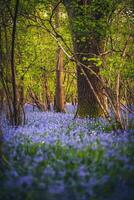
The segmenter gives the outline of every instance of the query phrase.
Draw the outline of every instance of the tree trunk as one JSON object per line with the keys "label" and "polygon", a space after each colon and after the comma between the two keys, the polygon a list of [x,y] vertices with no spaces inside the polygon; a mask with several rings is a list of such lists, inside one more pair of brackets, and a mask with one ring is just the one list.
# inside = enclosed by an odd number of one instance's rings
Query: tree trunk
{"label": "tree trunk", "polygon": [[[65,105],[64,88],[64,84],[63,86],[64,80],[64,54],[63,50],[59,47],[58,46],[57,52],[57,56],[56,73],[56,89],[55,96],[54,107],[55,111],[60,112],[65,112]],[[59,6],[57,6],[55,16],[55,27],[57,30],[60,26],[59,19]]]}
{"label": "tree trunk", "polygon": [[51,108],[50,103],[50,97],[48,87],[48,82],[46,74],[45,74],[44,78],[45,82],[44,84],[45,90],[45,95],[46,99],[45,97],[46,101],[47,110],[50,111]]}
{"label": "tree trunk", "polygon": [[58,112],[65,112],[64,104],[65,100],[64,95],[64,87],[63,83],[64,77],[64,72],[63,65],[64,67],[64,62],[63,58],[64,54],[61,48],[59,48],[57,52],[57,58],[56,73],[56,88],[55,103],[55,110]]}
{"label": "tree trunk", "polygon": [[13,125],[18,125],[20,123],[19,118],[21,118],[17,115],[19,115],[17,101],[17,93],[16,78],[16,72],[15,68],[14,55],[15,43],[16,29],[17,17],[19,4],[19,0],[16,0],[16,3],[14,16],[13,23],[12,36],[12,40],[11,55],[11,68],[12,78],[12,82],[13,98]]}
{"label": "tree trunk", "polygon": [[[99,116],[103,114],[100,104],[104,103],[103,102],[101,83],[97,76],[99,76],[99,68],[95,66],[92,62],[92,61],[87,60],[93,57],[93,55],[98,55],[98,45],[96,42],[88,40],[86,40],[84,44],[84,42],[79,44],[75,42],[75,52],[79,53],[82,52],[80,55],[77,55],[77,61],[78,59],[77,66],[77,78],[78,98],[78,115],[82,117],[88,116],[91,117],[95,117]],[[83,57],[84,59],[86,61],[83,61]]]}
{"label": "tree trunk", "polygon": [[[90,6],[91,2],[90,0],[84,1],[85,0],[71,2],[70,0],[64,0],[64,4],[66,8],[69,18],[72,33],[72,37],[74,50],[75,59],[77,60],[77,77],[78,99],[78,114],[80,117],[84,117],[88,116],[91,117],[95,117],[99,116],[103,114],[104,101],[103,99],[101,82],[98,77],[99,77],[99,69],[92,60],[93,57],[96,58],[102,50],[102,39],[92,30],[86,30],[86,23],[84,27],[83,28],[84,20],[92,14],[86,13],[84,15],[84,7],[86,10],[86,6]],[[76,22],[80,22],[77,25]],[[99,16],[96,13],[97,17]],[[95,19],[95,16],[91,16],[94,17]],[[80,29],[76,28],[79,27]]]}

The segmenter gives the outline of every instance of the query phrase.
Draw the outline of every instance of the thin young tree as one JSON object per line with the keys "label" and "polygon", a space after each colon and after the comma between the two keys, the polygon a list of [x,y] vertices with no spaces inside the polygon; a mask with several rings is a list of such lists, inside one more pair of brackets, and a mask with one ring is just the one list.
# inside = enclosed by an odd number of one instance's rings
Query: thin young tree
{"label": "thin young tree", "polygon": [[12,84],[13,100],[13,125],[18,125],[20,122],[20,113],[18,109],[17,96],[17,90],[16,75],[15,60],[14,61],[15,55],[15,47],[16,31],[17,20],[18,14],[19,4],[19,0],[16,0],[15,8],[14,13],[13,21],[12,34],[12,38],[11,53],[11,70],[12,80]]}
{"label": "thin young tree", "polygon": [[[57,51],[57,55],[56,72],[56,83],[55,100],[55,106],[54,106],[56,111],[59,112],[65,112],[65,105],[64,88],[64,84],[63,86],[64,80],[64,54],[63,50],[59,47],[58,47]],[[59,6],[57,6],[55,14],[55,24],[57,30],[60,26],[59,17]]]}

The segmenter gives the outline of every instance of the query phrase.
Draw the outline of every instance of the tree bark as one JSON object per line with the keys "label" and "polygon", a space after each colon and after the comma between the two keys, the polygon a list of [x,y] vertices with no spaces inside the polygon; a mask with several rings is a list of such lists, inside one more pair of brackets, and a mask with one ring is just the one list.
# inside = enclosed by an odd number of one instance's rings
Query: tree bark
{"label": "tree bark", "polygon": [[60,47],[57,51],[57,58],[56,73],[56,88],[55,103],[55,110],[58,112],[65,112],[65,108],[63,107],[65,107],[64,102],[65,104],[64,91],[64,87],[63,83],[64,77],[64,70],[63,68],[64,64],[64,60],[63,58],[64,54],[61,48]]}
{"label": "tree bark", "polygon": [[[55,103],[54,108],[56,112],[65,112],[65,103],[64,88],[64,84],[63,86],[64,80],[64,54],[63,50],[59,47],[58,46],[57,52],[57,56],[56,73],[56,86],[55,99]],[[55,24],[57,30],[60,26],[59,19],[59,6],[57,6],[55,16]]]}
{"label": "tree bark", "polygon": [[50,97],[48,87],[48,82],[46,74],[45,73],[45,78],[44,76],[45,81],[44,85],[45,89],[45,95],[46,99],[45,97],[46,101],[46,106],[48,111],[50,111],[51,108],[50,103]]}
{"label": "tree bark", "polygon": [[16,78],[16,74],[15,65],[14,56],[15,44],[16,28],[17,19],[18,11],[19,4],[19,0],[16,0],[15,10],[13,22],[12,36],[12,40],[11,55],[11,66],[12,82],[13,98],[13,120],[14,124],[12,125],[18,125],[19,123],[19,119],[18,121],[19,117],[18,116],[19,114],[17,106],[18,106],[17,103],[17,93]]}
{"label": "tree bark", "polygon": [[80,22],[79,25],[81,29],[80,30],[75,30],[75,24],[80,18],[82,24],[85,16],[86,17],[87,17],[87,13],[84,15],[83,11],[78,10],[78,6],[80,9],[86,5],[86,6],[90,6],[91,2],[91,0],[84,1],[74,1],[73,3],[69,0],[64,0],[64,4],[66,8],[69,18],[72,33],[72,37],[74,50],[75,59],[77,60],[77,77],[78,99],[78,115],[81,117],[87,117],[85,116],[93,117],[97,117],[103,114],[100,104],[104,104],[101,82],[97,76],[99,76],[99,67],[96,66],[93,61],[90,60],[90,58],[97,57],[102,50],[102,40],[93,32],[89,32],[82,30],[85,28],[86,30],[86,27],[82,28]]}

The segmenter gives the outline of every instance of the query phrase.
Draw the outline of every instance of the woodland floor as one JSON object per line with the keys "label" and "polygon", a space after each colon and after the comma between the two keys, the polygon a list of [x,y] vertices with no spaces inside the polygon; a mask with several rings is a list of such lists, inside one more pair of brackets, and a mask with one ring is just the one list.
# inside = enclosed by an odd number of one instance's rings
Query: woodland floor
{"label": "woodland floor", "polygon": [[90,200],[134,200],[134,133],[133,129],[126,131],[112,131],[111,124],[100,118],[96,119],[73,119],[75,107],[68,105],[66,114],[50,112],[40,112],[37,110],[34,111],[28,104],[25,108],[26,112],[26,124],[17,128],[13,128],[8,126],[4,127],[3,149],[4,161],[1,165],[0,170],[0,200],[22,200]]}

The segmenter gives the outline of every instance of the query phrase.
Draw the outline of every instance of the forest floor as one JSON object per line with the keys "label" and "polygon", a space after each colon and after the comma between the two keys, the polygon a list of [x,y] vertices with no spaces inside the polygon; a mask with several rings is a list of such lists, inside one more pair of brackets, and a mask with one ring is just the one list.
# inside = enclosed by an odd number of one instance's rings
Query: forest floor
{"label": "forest floor", "polygon": [[0,200],[51,200],[134,200],[134,132],[132,129],[127,131],[113,131],[110,124],[103,119],[82,119],[78,118],[74,119],[74,114],[75,108],[71,106],[68,106],[66,114],[50,112],[40,112],[37,110],[33,111],[31,107],[27,106],[26,108],[26,124],[17,128],[7,127],[4,128],[3,148],[3,156],[4,160],[0,167]]}

